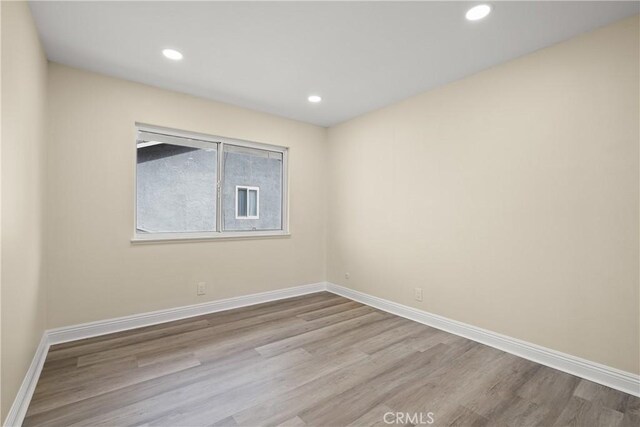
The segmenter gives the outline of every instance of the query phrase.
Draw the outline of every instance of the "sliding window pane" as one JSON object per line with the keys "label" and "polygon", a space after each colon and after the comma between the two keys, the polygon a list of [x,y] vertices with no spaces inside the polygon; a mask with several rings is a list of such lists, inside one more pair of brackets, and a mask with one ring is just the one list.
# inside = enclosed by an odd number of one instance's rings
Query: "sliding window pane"
{"label": "sliding window pane", "polygon": [[257,217],[258,215],[257,205],[258,201],[257,196],[257,190],[248,190],[248,200],[247,202],[248,206],[247,210],[248,212],[248,216]]}
{"label": "sliding window pane", "polygon": [[182,232],[207,232],[216,231],[217,144],[170,137],[173,143],[166,143],[167,138],[159,137],[160,141],[139,141],[137,147],[137,233]]}
{"label": "sliding window pane", "polygon": [[[225,144],[223,158],[224,169],[222,197],[223,225],[223,231],[278,230],[282,228],[283,156],[281,152],[243,147]],[[236,209],[240,207],[239,202],[244,197],[243,215],[237,214]],[[243,196],[237,195],[239,186],[245,188]],[[239,200],[236,208],[236,196]]]}
{"label": "sliding window pane", "polygon": [[247,217],[247,188],[237,188],[237,213],[236,217],[240,218],[241,217]]}

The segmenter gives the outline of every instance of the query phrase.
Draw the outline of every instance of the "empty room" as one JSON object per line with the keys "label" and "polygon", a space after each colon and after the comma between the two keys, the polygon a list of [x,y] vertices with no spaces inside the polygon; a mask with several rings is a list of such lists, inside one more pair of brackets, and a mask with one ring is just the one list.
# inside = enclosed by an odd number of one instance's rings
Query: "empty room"
{"label": "empty room", "polygon": [[640,417],[640,1],[5,1],[0,1],[1,54],[0,225],[0,412],[2,427],[131,426],[280,426],[284,427],[431,426],[568,426],[639,427]]}

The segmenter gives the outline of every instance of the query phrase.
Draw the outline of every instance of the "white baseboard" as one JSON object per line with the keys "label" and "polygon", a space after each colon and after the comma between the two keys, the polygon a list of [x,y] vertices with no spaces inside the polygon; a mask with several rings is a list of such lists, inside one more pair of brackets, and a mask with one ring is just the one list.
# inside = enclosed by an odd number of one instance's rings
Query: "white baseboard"
{"label": "white baseboard", "polygon": [[47,330],[50,345],[71,341],[158,324],[211,313],[293,297],[327,290],[324,282],[311,284],[247,295],[168,309],[87,323]]}
{"label": "white baseboard", "polygon": [[177,320],[222,311],[309,294],[326,290],[325,282],[311,284],[219,300],[128,316],[63,327],[44,331],[42,338],[16,397],[3,425],[7,427],[16,427],[21,426],[34,392],[50,346],[56,344],[88,338]]}
{"label": "white baseboard", "polygon": [[9,427],[16,427],[21,426],[37,384],[41,372],[48,352],[49,346],[48,340],[45,331],[37,348],[31,363],[4,422],[4,426]]}
{"label": "white baseboard", "polygon": [[328,291],[387,312],[490,346],[515,355],[570,374],[640,397],[640,376],[580,358],[480,328],[421,310],[410,307],[334,284],[327,282],[326,287]]}

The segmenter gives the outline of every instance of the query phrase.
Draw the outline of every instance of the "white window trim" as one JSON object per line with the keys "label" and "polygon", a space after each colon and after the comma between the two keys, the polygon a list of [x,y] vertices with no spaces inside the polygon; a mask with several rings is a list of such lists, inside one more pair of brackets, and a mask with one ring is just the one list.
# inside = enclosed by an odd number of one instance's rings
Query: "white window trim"
{"label": "white window trim", "polygon": [[[259,187],[238,185],[235,188],[235,219],[259,219],[259,212],[260,200]],[[243,189],[247,190],[247,197],[246,201],[247,211],[248,213],[249,190],[256,190],[256,216],[251,216],[247,214],[246,216],[239,216],[238,210],[239,208],[238,190]]]}
{"label": "white window trim", "polygon": [[[183,232],[137,233],[137,185],[134,180],[133,203],[133,232],[132,243],[151,243],[156,242],[161,243],[218,240],[229,240],[276,237],[290,237],[289,225],[288,162],[288,147],[224,137],[215,136],[140,123],[136,122],[133,149],[133,160],[134,176],[137,180],[137,149],[139,132],[148,132],[166,136],[167,138],[176,137],[190,139],[189,143],[199,147],[206,146],[206,143],[216,143],[218,152],[217,182],[216,219],[216,231],[187,233]],[[221,188],[221,178],[224,172],[224,164],[223,160],[224,144],[277,152],[282,153],[282,202],[281,211],[282,229],[273,230],[222,231]],[[237,199],[236,201],[236,218],[237,216]],[[257,219],[250,216],[248,219]],[[246,187],[253,189],[258,187]]]}

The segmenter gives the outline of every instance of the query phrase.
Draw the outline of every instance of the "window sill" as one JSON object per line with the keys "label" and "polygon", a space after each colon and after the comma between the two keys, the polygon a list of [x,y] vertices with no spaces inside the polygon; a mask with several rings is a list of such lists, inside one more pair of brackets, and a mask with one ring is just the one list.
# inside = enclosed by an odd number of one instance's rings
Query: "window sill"
{"label": "window sill", "polygon": [[183,243],[207,241],[232,240],[245,240],[260,239],[283,238],[289,238],[291,234],[285,231],[266,231],[262,232],[238,232],[193,234],[187,235],[180,233],[155,234],[151,235],[136,235],[131,239],[131,243],[136,245],[141,244],[176,243]]}

